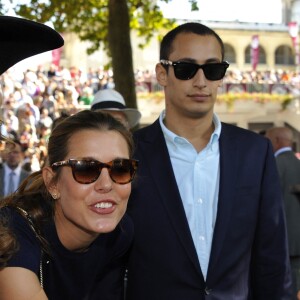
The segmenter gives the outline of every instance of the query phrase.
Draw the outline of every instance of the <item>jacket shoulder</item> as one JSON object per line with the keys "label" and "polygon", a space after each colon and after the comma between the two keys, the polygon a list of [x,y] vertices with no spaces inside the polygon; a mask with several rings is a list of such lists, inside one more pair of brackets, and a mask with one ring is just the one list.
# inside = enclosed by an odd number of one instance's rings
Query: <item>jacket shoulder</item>
{"label": "jacket shoulder", "polygon": [[259,141],[264,142],[268,142],[269,140],[265,137],[255,132],[248,129],[242,128],[235,125],[230,124],[222,122],[222,128],[221,135],[224,134],[224,135],[233,136],[243,139],[252,140],[259,142]]}

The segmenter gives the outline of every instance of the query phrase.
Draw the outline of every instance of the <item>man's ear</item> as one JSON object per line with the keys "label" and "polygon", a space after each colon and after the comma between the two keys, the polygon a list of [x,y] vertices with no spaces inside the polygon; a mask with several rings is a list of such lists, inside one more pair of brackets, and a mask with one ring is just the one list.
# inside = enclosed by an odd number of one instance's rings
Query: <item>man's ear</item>
{"label": "man's ear", "polygon": [[165,87],[167,83],[167,77],[168,75],[166,69],[161,65],[163,64],[157,63],[156,66],[155,70],[156,72],[156,77],[158,82],[161,86]]}

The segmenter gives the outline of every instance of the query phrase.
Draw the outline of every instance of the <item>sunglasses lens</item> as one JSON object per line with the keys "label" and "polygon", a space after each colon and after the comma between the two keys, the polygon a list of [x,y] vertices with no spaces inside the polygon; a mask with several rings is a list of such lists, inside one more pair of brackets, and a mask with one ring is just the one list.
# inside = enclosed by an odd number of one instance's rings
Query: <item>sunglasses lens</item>
{"label": "sunglasses lens", "polygon": [[70,165],[72,169],[73,178],[79,183],[84,184],[89,184],[95,182],[99,177],[103,168],[106,168],[112,181],[119,184],[126,184],[132,181],[134,177],[137,167],[139,161],[128,159],[116,159],[110,162],[106,163],[102,163],[98,161],[78,160],[71,159],[68,161],[63,161],[53,164],[54,169],[56,167]]}
{"label": "sunglasses lens", "polygon": [[218,80],[222,79],[225,75],[226,69],[227,69],[225,64],[219,63],[215,63],[217,64],[207,64],[202,66],[202,68],[206,78],[209,80],[215,81]]}
{"label": "sunglasses lens", "polygon": [[182,80],[188,80],[194,77],[197,72],[199,68],[203,69],[204,74],[207,79],[210,80],[214,81],[222,79],[225,75],[228,65],[224,63],[216,63],[200,65],[195,64],[191,63],[179,62],[177,62],[173,64],[173,65],[176,78]]}
{"label": "sunglasses lens", "polygon": [[86,184],[92,183],[92,182],[96,181],[100,174],[100,170],[98,164],[92,161],[77,161],[75,165],[72,166],[74,179],[79,183]]}
{"label": "sunglasses lens", "polygon": [[176,78],[182,80],[186,80],[190,79],[195,76],[196,73],[198,69],[198,67],[196,64],[188,63],[181,63],[181,62],[173,65]]}
{"label": "sunglasses lens", "polygon": [[110,169],[110,175],[113,181],[120,184],[124,184],[128,183],[132,180],[135,173],[135,170],[133,166],[133,161],[132,161],[128,159],[116,159],[118,160],[114,160]]}

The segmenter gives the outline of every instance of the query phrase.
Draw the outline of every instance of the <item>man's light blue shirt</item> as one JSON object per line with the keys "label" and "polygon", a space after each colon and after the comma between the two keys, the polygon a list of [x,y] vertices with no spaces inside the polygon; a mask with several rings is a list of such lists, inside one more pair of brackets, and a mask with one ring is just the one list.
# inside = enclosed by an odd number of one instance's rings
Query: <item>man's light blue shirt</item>
{"label": "man's light blue shirt", "polygon": [[215,113],[213,117],[213,121],[215,129],[211,136],[210,140],[206,147],[198,153],[194,147],[188,140],[173,133],[164,125],[163,120],[165,116],[165,110],[160,114],[160,123],[166,142],[177,183],[187,219],[194,243],[204,278],[206,279],[211,248],[214,229],[216,220],[218,200],[219,182],[220,175],[219,158],[220,154],[219,149],[219,139],[221,131],[221,122]]}
{"label": "man's light blue shirt", "polygon": [[10,174],[12,172],[16,173],[15,174],[14,178],[13,176],[14,187],[18,188],[20,180],[21,173],[22,167],[21,169],[21,164],[16,168],[15,169],[11,169],[6,163],[3,164],[4,170],[4,183],[5,181],[4,188],[4,194],[5,196],[8,195],[9,188]]}

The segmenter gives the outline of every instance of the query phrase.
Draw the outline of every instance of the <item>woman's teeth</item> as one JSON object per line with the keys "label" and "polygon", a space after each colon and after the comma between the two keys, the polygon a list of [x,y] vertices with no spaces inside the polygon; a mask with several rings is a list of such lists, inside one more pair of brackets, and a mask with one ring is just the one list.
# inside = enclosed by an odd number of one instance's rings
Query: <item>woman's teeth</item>
{"label": "woman's teeth", "polygon": [[95,204],[95,206],[93,207],[98,208],[109,208],[113,206],[114,205],[110,202],[103,202],[99,203]]}

